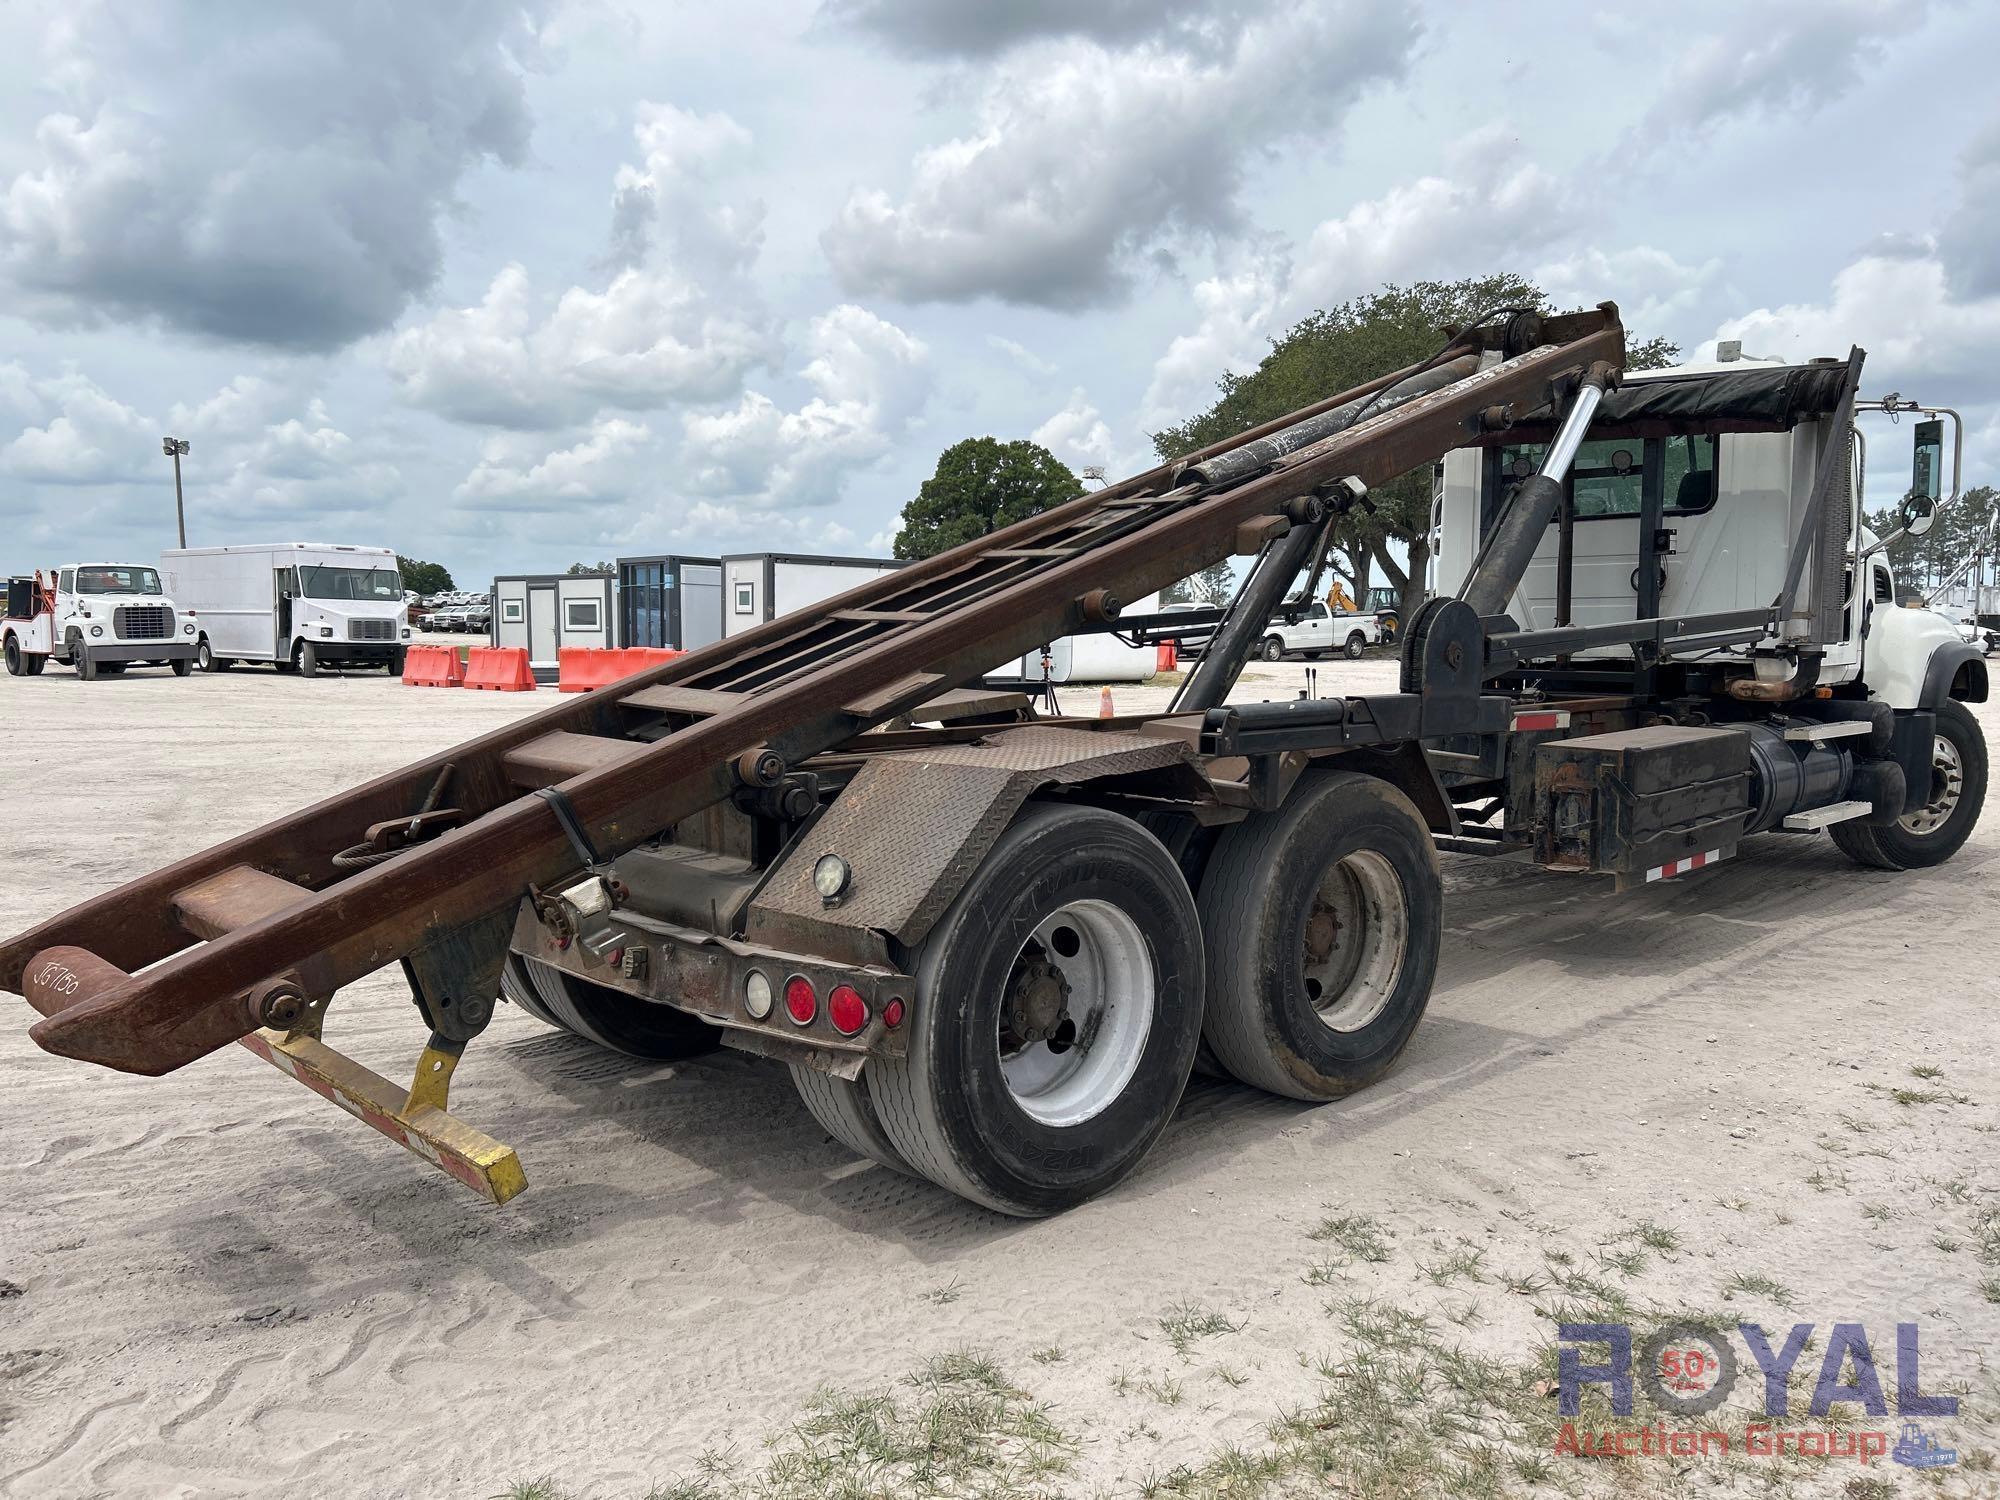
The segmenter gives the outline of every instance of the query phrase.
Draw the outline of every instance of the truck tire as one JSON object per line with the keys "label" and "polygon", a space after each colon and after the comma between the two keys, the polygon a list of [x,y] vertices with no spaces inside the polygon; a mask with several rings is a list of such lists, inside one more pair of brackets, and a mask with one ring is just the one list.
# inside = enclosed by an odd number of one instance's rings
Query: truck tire
{"label": "truck tire", "polygon": [[191,674],[193,667],[193,659],[187,657],[173,658],[170,664],[173,674],[178,677],[186,677]]}
{"label": "truck tire", "polygon": [[230,659],[218,657],[214,654],[208,638],[204,635],[198,641],[196,657],[196,665],[203,673],[216,673],[227,671],[232,664]]}
{"label": "truck tire", "polygon": [[311,678],[317,675],[319,665],[317,651],[312,641],[303,640],[298,643],[296,655],[298,671],[302,677]]}
{"label": "truck tire", "polygon": [[1372,776],[1328,771],[1307,773],[1283,808],[1224,829],[1205,871],[1198,902],[1207,954],[1207,1041],[1220,1062],[1244,1083],[1289,1097],[1320,1102],[1348,1094],[1382,1077],[1407,1044],[1426,1007],[1435,973],[1441,930],[1441,876],[1429,831],[1404,793]]}
{"label": "truck tire", "polygon": [[397,647],[392,652],[388,660],[387,667],[390,676],[400,678],[404,673],[406,666],[406,648]]}
{"label": "truck tire", "polygon": [[1033,803],[1005,833],[919,947],[907,1055],[869,1062],[870,1095],[882,1125],[901,1156],[932,1182],[1000,1212],[1026,1218],[1059,1212],[1108,1189],[1135,1167],[1167,1124],[1187,1082],[1201,1028],[1201,937],[1188,884],[1161,843],[1128,818],[1089,807]]}
{"label": "truck tire", "polygon": [[30,676],[41,675],[48,659],[47,654],[30,652],[25,654],[25,666],[26,674]]}
{"label": "truck tire", "polygon": [[1265,637],[1260,649],[1260,657],[1267,662],[1276,662],[1282,659],[1284,652],[1284,645],[1282,639],[1275,635]]}
{"label": "truck tire", "polygon": [[1367,642],[1363,633],[1359,631],[1353,631],[1348,635],[1344,648],[1344,655],[1351,660],[1361,658],[1365,651]]}
{"label": "truck tire", "polygon": [[894,1145],[882,1125],[868,1093],[866,1069],[862,1077],[851,1082],[803,1065],[791,1064],[790,1069],[795,1088],[809,1112],[826,1132],[854,1153],[905,1175],[918,1176]]}
{"label": "truck tire", "polygon": [[80,679],[89,683],[98,679],[98,665],[79,633],[72,632],[69,656],[70,663]]}
{"label": "truck tire", "polygon": [[717,1029],[671,1007],[648,1003],[511,952],[502,971],[502,994],[544,1023],[627,1055],[655,1061],[679,1060],[707,1053],[720,1043]]}
{"label": "truck tire", "polygon": [[5,636],[4,649],[5,666],[8,674],[12,676],[24,676],[30,673],[25,653],[21,649],[18,639],[14,634],[10,633]]}
{"label": "truck tire", "polygon": [[1978,721],[1962,703],[1950,699],[1937,710],[1931,786],[1925,806],[1883,827],[1864,826],[1856,821],[1837,823],[1828,828],[1836,847],[1859,863],[1875,868],[1898,871],[1934,866],[1948,859],[1963,846],[1979,818],[1988,781],[1988,752]]}

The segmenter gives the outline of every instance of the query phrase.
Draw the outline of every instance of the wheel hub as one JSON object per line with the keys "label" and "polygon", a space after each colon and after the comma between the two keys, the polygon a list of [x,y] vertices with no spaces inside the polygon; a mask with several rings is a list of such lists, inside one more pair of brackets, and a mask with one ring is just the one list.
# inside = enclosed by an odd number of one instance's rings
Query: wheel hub
{"label": "wheel hub", "polygon": [[1030,943],[1014,969],[1006,1002],[1007,1029],[1013,1037],[1025,1044],[1055,1039],[1068,1020],[1067,1011],[1071,993],[1068,981],[1037,944]]}
{"label": "wheel hub", "polygon": [[1922,808],[1899,819],[1900,825],[1911,834],[1925,835],[1935,832],[1949,820],[1956,809],[1963,790],[1963,767],[1956,746],[1948,739],[1939,734],[1934,740],[1931,787],[1926,803]]}

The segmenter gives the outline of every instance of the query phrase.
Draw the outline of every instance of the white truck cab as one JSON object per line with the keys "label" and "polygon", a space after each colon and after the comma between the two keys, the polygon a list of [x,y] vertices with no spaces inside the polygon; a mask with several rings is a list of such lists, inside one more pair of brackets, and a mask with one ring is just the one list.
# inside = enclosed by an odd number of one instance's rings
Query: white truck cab
{"label": "white truck cab", "polygon": [[1351,659],[1361,657],[1366,647],[1380,643],[1383,638],[1380,622],[1374,612],[1335,613],[1323,599],[1306,603],[1294,600],[1271,619],[1261,644],[1260,655],[1265,661],[1278,661],[1291,652],[1314,658],[1325,658],[1337,652]]}
{"label": "white truck cab", "polygon": [[[1618,436],[1585,436],[1565,484],[1569,523],[1552,522],[1505,611],[1524,630],[1596,626],[1655,617],[1696,617],[1766,605],[1784,589],[1788,554],[1813,492],[1816,460],[1832,416],[1781,426],[1806,383],[1836,377],[1845,361],[1817,360],[1795,364],[1732,355],[1726,359],[1625,374],[1619,400],[1634,414]],[[1860,517],[1866,439],[1858,432],[1835,450],[1851,452],[1851,469],[1838,478],[1844,523],[1838,541],[1846,560],[1837,624],[1818,662],[1817,689],[1857,689],[1897,710],[1915,710],[1941,694],[1928,680],[1938,648],[1963,644],[1952,623],[1927,610],[1899,608],[1888,553]],[[1435,493],[1435,593],[1454,594],[1471,570],[1485,532],[1509,488],[1537,470],[1547,444],[1502,438],[1448,453]],[[1941,422],[1918,422],[1914,491],[1926,491],[1933,510],[1951,502],[1938,488],[1943,462]],[[1755,650],[1732,646],[1676,652],[1677,661],[1752,664],[1760,674],[1778,665]],[[1936,413],[1892,396],[1887,402],[1860,402],[1857,411]],[[1578,660],[1630,657],[1631,647],[1614,644],[1577,651]],[[1559,587],[1565,546],[1571,558],[1568,598]],[[1650,535],[1641,529],[1648,514],[1657,519]]]}
{"label": "white truck cab", "polygon": [[400,675],[411,634],[407,603],[395,554],[388,548],[297,542],[169,550],[162,555],[161,566],[175,592],[197,611],[196,660],[204,672],[221,671],[238,662],[260,662],[313,677],[322,666],[379,666]]}
{"label": "white truck cab", "polygon": [[71,563],[44,575],[9,580],[7,614],[0,626],[0,644],[11,675],[37,675],[49,659],[71,666],[85,681],[116,674],[133,665],[166,665],[182,677],[189,672],[196,649],[196,623],[165,591],[159,572],[151,565],[120,563]]}

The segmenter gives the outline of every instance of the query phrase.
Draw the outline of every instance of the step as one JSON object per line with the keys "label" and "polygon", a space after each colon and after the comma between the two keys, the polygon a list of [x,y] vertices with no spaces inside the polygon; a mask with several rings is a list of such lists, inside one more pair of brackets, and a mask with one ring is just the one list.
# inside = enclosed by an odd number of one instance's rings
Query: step
{"label": "step", "polygon": [[1816,743],[1830,739],[1871,734],[1874,727],[1870,721],[1859,720],[1789,725],[1782,733],[1787,741]]}
{"label": "step", "polygon": [[1794,831],[1815,831],[1834,824],[1866,816],[1874,809],[1871,802],[1859,800],[1849,800],[1785,816],[1782,827]]}
{"label": "step", "polygon": [[507,752],[502,760],[510,782],[529,791],[555,785],[645,751],[649,747],[643,742],[601,736],[554,731]]}
{"label": "step", "polygon": [[210,941],[306,901],[312,892],[289,880],[245,865],[233,866],[174,894],[171,905],[176,922],[190,933]]}

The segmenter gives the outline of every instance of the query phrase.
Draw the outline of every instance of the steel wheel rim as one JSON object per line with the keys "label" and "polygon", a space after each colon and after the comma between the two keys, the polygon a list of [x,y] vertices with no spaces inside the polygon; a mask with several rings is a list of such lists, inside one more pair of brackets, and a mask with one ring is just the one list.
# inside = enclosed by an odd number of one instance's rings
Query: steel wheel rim
{"label": "steel wheel rim", "polygon": [[1962,797],[1964,776],[1963,767],[1956,745],[1942,734],[1934,736],[1931,794],[1923,807],[1898,819],[1899,825],[1907,832],[1920,836],[1934,833],[1950,820]]}
{"label": "steel wheel rim", "polygon": [[1408,947],[1410,923],[1408,901],[1392,863],[1375,850],[1354,850],[1326,871],[1308,906],[1302,954],[1304,984],[1318,1020],[1329,1030],[1344,1034],[1360,1031],[1377,1020],[1390,1003],[1401,977]]}
{"label": "steel wheel rim", "polygon": [[[1003,1081],[1013,1102],[1032,1119],[1050,1128],[1076,1126],[1104,1112],[1121,1096],[1137,1072],[1151,1028],[1156,999],[1154,967],[1149,947],[1135,919],[1118,907],[1099,899],[1066,903],[1042,921],[1016,954],[995,1027]],[[1013,1029],[1016,1023],[1010,1004],[1025,967],[1038,961],[1058,971],[1067,989],[1063,1018],[1070,1027],[1051,1038],[1025,1039]]]}

